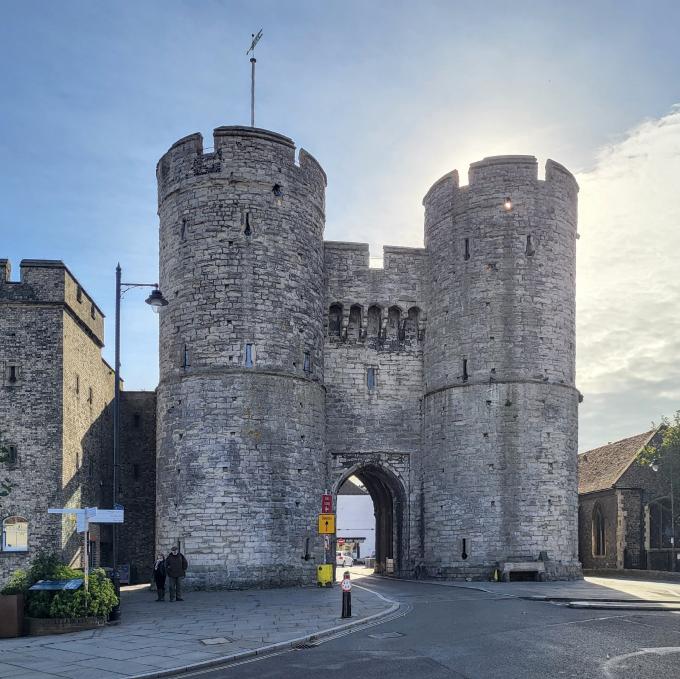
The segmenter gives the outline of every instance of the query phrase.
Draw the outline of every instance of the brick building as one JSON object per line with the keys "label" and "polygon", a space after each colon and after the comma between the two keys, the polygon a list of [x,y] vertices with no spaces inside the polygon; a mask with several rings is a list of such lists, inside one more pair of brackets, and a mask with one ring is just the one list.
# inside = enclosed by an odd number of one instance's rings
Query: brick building
{"label": "brick building", "polygon": [[662,433],[655,429],[582,453],[578,459],[579,481],[579,557],[585,570],[631,569],[672,570],[672,555],[670,501],[670,490],[663,476],[653,471],[649,465],[640,464],[640,453],[647,444],[659,445]]}
{"label": "brick building", "polygon": [[[114,370],[100,357],[104,341],[104,316],[99,308],[62,261],[22,260],[20,280],[12,281],[9,261],[0,259],[0,433],[11,458],[0,469],[0,477],[8,492],[0,500],[0,520],[3,526],[3,540],[0,551],[0,582],[17,568],[25,567],[38,549],[57,550],[71,564],[81,565],[82,543],[72,516],[47,515],[48,507],[111,507],[112,485],[112,404],[114,388]],[[131,502],[127,525],[121,529],[121,557],[146,564],[152,558],[153,536],[155,421],[155,394],[123,393],[121,464],[124,502]],[[111,565],[111,527],[93,524],[90,536],[90,559],[93,564]],[[139,541],[148,542],[147,554],[141,556]],[[143,479],[144,490],[134,486]]]}

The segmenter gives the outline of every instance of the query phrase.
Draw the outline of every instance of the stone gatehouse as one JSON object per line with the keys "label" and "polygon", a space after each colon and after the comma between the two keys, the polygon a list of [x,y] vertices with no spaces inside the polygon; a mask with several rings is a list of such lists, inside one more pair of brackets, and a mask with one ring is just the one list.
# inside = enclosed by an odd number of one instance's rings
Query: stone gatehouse
{"label": "stone gatehouse", "polygon": [[[285,136],[255,128],[221,127],[214,131],[214,149],[205,150],[199,133],[176,142],[157,164],[161,289],[169,304],[160,312],[160,381],[155,395],[129,396],[124,426],[122,493],[129,528],[121,550],[146,578],[155,549],[165,552],[177,541],[189,560],[188,584],[199,587],[242,587],[313,583],[325,546],[316,529],[321,494],[335,493],[350,475],[357,476],[373,498],[376,517],[376,562],[380,571],[391,558],[397,574],[453,578],[488,578],[500,561],[542,559],[549,578],[577,577],[577,414],[579,394],[575,387],[574,321],[577,184],[567,169],[549,159],[542,180],[532,156],[495,156],[472,164],[465,185],[454,170],[435,183],[425,197],[424,248],[384,247],[382,268],[370,268],[367,244],[324,241],[326,175],[317,161]],[[45,507],[30,504],[37,486],[53,493],[48,502],[91,502],[87,494],[69,493],[106,473],[110,427],[106,412],[113,390],[111,370],[101,362],[101,313],[79,312],[78,285],[62,264],[27,264],[20,284],[0,279],[0,359],[3,375],[0,428],[26,451],[21,463],[38,470],[46,455],[50,463],[15,495],[12,516],[37,516]],[[61,318],[74,325],[90,355],[83,389],[93,385],[94,395],[69,439],[60,429],[70,417],[60,404],[74,391],[72,368],[56,368],[39,346],[45,331],[55,332],[54,349],[68,363],[71,350],[62,345]],[[38,433],[31,411],[42,391],[48,393],[49,426]],[[32,285],[47,273],[68,282],[51,307],[51,292]],[[51,314],[40,319],[30,344],[16,335],[33,314]],[[18,366],[24,392],[7,383],[10,366]],[[99,445],[81,445],[85,432],[99,431]],[[29,545],[36,544],[46,522],[29,530]],[[78,459],[79,449],[103,466]]]}

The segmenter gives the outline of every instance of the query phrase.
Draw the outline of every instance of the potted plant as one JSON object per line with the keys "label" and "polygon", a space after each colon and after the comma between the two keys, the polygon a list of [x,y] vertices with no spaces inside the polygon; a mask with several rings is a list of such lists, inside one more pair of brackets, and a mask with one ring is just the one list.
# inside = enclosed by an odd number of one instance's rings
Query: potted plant
{"label": "potted plant", "polygon": [[8,582],[0,591],[0,638],[17,637],[23,635],[25,593],[28,587],[28,574],[22,570],[17,570],[13,574]]}

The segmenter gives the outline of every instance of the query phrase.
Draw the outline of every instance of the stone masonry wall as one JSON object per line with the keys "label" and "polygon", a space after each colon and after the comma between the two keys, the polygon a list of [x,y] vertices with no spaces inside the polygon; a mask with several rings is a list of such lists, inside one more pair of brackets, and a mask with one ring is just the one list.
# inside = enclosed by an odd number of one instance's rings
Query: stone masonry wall
{"label": "stone masonry wall", "polygon": [[147,391],[121,391],[121,417],[120,460],[121,502],[125,509],[125,522],[119,529],[119,547],[120,563],[129,565],[132,583],[145,582],[152,580],[155,543],[155,523],[156,437],[156,393]]}
{"label": "stone masonry wall", "polygon": [[214,130],[214,152],[204,154],[200,134],[178,141],[158,163],[160,234],[160,284],[170,303],[160,314],[160,383],[158,391],[157,546],[164,553],[179,539],[190,564],[188,585],[238,587],[315,582],[315,561],[322,557],[322,542],[315,531],[319,499],[326,484],[323,368],[323,244],[325,176],[317,161],[301,150],[296,163],[294,142],[280,135],[251,128],[224,127]]}
{"label": "stone masonry wall", "polygon": [[[324,246],[326,287],[325,321],[326,339],[324,348],[326,396],[327,446],[333,484],[337,487],[351,470],[355,471],[367,465],[389,471],[403,486],[403,496],[408,499],[403,515],[404,529],[401,539],[402,553],[397,556],[397,568],[407,568],[412,559],[410,549],[418,544],[418,488],[415,479],[421,442],[422,368],[424,334],[426,330],[426,298],[424,286],[426,280],[427,256],[423,249],[385,247],[383,268],[369,268],[368,246],[363,244],[326,242]],[[367,373],[369,368],[375,369],[375,384],[369,387]]]}
{"label": "stone masonry wall", "polygon": [[[28,520],[28,552],[0,552],[0,585],[16,568],[25,568],[38,549],[59,549],[61,541],[59,521],[47,515],[48,506],[58,506],[60,499],[61,402],[62,376],[61,356],[62,330],[62,309],[58,303],[42,302],[42,290],[55,288],[52,269],[22,270],[23,282],[9,282],[9,262],[0,259],[0,417],[0,430],[5,444],[17,446],[17,464],[10,466],[0,465],[0,481],[6,481],[11,488],[9,495],[0,498],[0,521],[12,516],[20,516]],[[18,372],[17,383],[9,383],[9,366],[15,366]]]}
{"label": "stone masonry wall", "polygon": [[[579,538],[579,556],[583,569],[615,569],[619,558],[618,541],[618,499],[615,489],[579,496],[578,518]],[[605,530],[605,555],[593,555],[593,536],[592,525],[593,513],[597,505],[600,509],[604,518]]]}
{"label": "stone masonry wall", "polygon": [[470,186],[459,187],[457,173],[451,173],[435,184],[425,198],[425,245],[430,257],[430,291],[424,353],[425,384],[423,470],[425,545],[425,567],[436,575],[486,577],[499,559],[548,557],[548,573],[555,578],[578,575],[576,523],[577,504],[576,447],[578,393],[574,386],[574,295],[577,186],[572,176],[558,164],[548,160],[545,181],[538,181],[536,159],[526,156],[488,158],[470,166]]}
{"label": "stone masonry wall", "polygon": [[[29,520],[29,552],[25,554],[0,554],[3,576],[20,565],[24,566],[38,549],[61,550],[64,559],[80,565],[82,545],[73,518],[48,516],[48,507],[96,505],[99,486],[94,477],[104,479],[106,462],[110,456],[111,429],[106,417],[113,390],[112,370],[102,362],[103,320],[102,313],[60,261],[22,260],[20,282],[9,281],[9,263],[3,260],[0,282],[0,360],[3,364],[3,394],[0,400],[0,430],[4,430],[7,442],[18,446],[18,463],[8,471],[14,488],[3,504],[2,516],[16,514]],[[18,381],[14,386],[4,379],[8,365],[18,366]],[[94,563],[99,561],[99,549],[95,542]],[[100,540],[100,532],[95,528],[92,536]]]}

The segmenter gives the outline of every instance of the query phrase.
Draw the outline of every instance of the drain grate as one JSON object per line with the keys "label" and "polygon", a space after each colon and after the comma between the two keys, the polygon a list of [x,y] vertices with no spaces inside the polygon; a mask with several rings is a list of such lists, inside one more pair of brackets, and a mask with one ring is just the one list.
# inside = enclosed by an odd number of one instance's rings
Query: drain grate
{"label": "drain grate", "polygon": [[310,642],[305,642],[298,644],[294,646],[294,650],[301,650],[305,649],[314,648],[320,645],[320,643],[319,642],[315,642],[309,641]]}
{"label": "drain grate", "polygon": [[386,639],[397,638],[405,636],[403,633],[395,632],[382,632],[384,633],[369,634],[368,637],[376,639]]}

